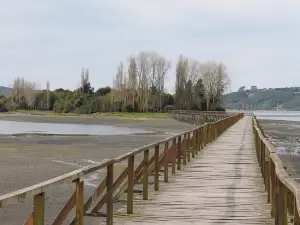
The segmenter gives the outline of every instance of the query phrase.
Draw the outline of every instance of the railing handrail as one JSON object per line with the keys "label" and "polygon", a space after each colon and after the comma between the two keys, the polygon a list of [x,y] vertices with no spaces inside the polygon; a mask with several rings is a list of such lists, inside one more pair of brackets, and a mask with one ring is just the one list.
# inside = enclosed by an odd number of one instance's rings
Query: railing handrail
{"label": "railing handrail", "polygon": [[276,150],[274,146],[267,139],[263,133],[257,120],[255,116],[253,116],[253,120],[255,131],[256,129],[257,134],[260,139],[264,144],[266,146],[269,153],[269,156],[275,166],[275,172],[277,176],[277,177],[284,186],[294,194],[295,200],[295,204],[297,211],[298,215],[300,215],[300,184],[291,177],[289,175],[287,172],[285,167],[282,161],[276,153]]}
{"label": "railing handrail", "polygon": [[[83,168],[67,173],[34,185],[5,194],[0,196],[0,208],[9,204],[13,204],[18,202],[26,198],[43,192],[45,188],[48,188],[59,183],[62,183],[66,181],[72,181],[76,179],[80,178],[87,174],[103,168],[107,166],[108,164],[113,163],[117,163],[122,161],[130,157],[130,156],[138,154],[144,151],[171,140],[178,137],[192,132],[202,127],[204,127],[208,124],[203,124],[205,125],[198,126],[192,129],[162,140],[139,147],[131,151],[117,157],[113,159],[107,159],[102,161],[95,165],[83,167]],[[216,124],[219,120],[215,122],[209,124]],[[226,118],[227,120],[233,116]]]}
{"label": "railing handrail", "polygon": [[[95,165],[87,166],[82,168],[45,181],[28,187],[5,194],[0,196],[0,208],[4,207],[8,205],[17,203],[27,198],[35,196],[45,192],[47,190],[55,185],[70,183],[74,182],[75,180],[80,181],[82,180],[84,176],[88,174],[103,168],[107,168],[110,164],[118,163],[127,159],[140,153],[145,152],[160,145],[178,138],[184,137],[193,133],[194,132],[198,132],[201,128],[205,132],[211,127],[216,130],[218,123],[223,122],[230,122],[231,119],[235,119],[234,117],[243,115],[241,113],[229,114],[226,118],[217,119],[215,122],[210,123],[206,123],[189,130],[165,139],[151,143],[135,149],[113,159],[106,159]],[[186,112],[186,114],[190,114],[192,112]],[[217,135],[217,132],[211,135]]]}

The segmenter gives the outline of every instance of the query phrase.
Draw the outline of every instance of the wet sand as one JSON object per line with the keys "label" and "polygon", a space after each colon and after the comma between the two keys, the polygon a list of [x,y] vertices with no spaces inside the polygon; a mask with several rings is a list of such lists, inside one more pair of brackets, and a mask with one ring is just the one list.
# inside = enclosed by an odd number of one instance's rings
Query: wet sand
{"label": "wet sand", "polygon": [[[120,135],[90,136],[46,136],[42,135],[0,136],[0,195],[26,187],[72,171],[80,168],[84,166],[91,165],[106,159],[114,158],[129,151],[147,144],[152,143],[193,128],[195,126],[169,119],[128,120],[111,117],[78,117],[74,116],[70,117],[66,116],[58,117],[32,116],[1,114],[0,120],[8,120],[30,122],[94,124],[117,126],[122,127],[139,128],[154,131],[154,134]],[[46,224],[50,224],[54,217],[58,213],[74,190],[74,185],[60,185],[59,188],[52,189],[46,193]],[[30,200],[25,202],[0,209],[0,224],[10,225],[23,223],[32,210],[32,201]],[[99,183],[105,176],[105,171],[100,171],[87,176],[85,188],[85,197],[88,198]],[[125,168],[127,161],[116,166],[115,173],[116,177]],[[99,219],[90,218],[85,217],[86,224],[99,224]],[[136,164],[141,160],[141,156],[137,156]]]}
{"label": "wet sand", "polygon": [[263,130],[269,141],[273,144],[276,149],[277,153],[280,157],[284,164],[287,168],[287,170],[291,177],[292,177],[298,181],[300,181],[300,122],[293,121],[273,120],[258,120]]}

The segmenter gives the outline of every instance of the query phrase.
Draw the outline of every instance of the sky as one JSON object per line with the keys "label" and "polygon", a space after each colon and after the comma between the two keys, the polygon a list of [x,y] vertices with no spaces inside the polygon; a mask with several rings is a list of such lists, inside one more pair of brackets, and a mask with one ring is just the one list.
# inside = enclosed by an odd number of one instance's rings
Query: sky
{"label": "sky", "polygon": [[202,62],[209,60],[221,61],[227,66],[227,70],[232,82],[230,91],[235,91],[241,86],[257,85],[258,88],[300,86],[300,75],[298,70],[300,51],[300,0],[294,0],[155,0],[23,0],[12,0],[8,1],[0,0],[0,86],[11,86],[15,77],[20,76],[35,82],[42,88],[46,88],[46,80],[50,81],[51,89],[62,88],[74,89],[79,87],[81,68],[89,68],[91,84],[96,88],[111,85],[120,60],[126,61],[128,55],[137,53],[141,51],[155,51],[172,62],[172,68],[167,75],[166,88],[169,92],[174,92],[176,62],[180,54],[196,59]]}

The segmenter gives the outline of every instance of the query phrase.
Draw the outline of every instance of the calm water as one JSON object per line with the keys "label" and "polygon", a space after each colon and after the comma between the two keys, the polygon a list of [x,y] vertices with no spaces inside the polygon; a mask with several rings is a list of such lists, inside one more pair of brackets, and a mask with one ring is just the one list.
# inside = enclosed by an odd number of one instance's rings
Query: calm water
{"label": "calm water", "polygon": [[257,119],[275,120],[281,120],[296,121],[300,121],[300,111],[254,111],[252,112],[256,115]]}
{"label": "calm water", "polygon": [[34,133],[47,134],[75,135],[119,135],[123,134],[144,133],[149,133],[149,131],[144,130],[140,129],[121,127],[108,126],[104,125],[94,125],[72,124],[65,124],[43,123],[20,122],[12,121],[8,121],[0,120],[0,134],[10,135],[13,134]]}

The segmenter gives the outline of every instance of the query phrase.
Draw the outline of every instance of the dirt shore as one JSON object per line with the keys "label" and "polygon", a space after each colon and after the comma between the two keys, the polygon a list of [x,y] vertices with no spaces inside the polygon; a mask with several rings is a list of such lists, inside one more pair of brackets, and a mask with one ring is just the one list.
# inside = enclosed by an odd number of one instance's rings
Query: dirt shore
{"label": "dirt shore", "polygon": [[[4,136],[0,136],[0,195],[26,187],[49,179],[88,165],[94,164],[105,159],[114,158],[118,156],[141,146],[161,140],[175,134],[192,128],[195,126],[169,119],[149,119],[141,120],[123,119],[111,117],[83,117],[69,116],[55,117],[1,114],[0,120],[7,120],[29,122],[80,124],[92,124],[109,125],[119,127],[125,127],[136,128],[157,131],[153,134],[129,135],[82,136],[42,136],[38,135]],[[46,224],[49,224],[58,213],[74,190],[74,185],[60,185],[60,187],[49,191],[46,196]],[[21,224],[29,214],[32,208],[32,201],[29,200],[21,204],[10,206],[0,210],[0,224],[10,225],[17,224]],[[98,183],[105,176],[105,171],[92,174],[86,178],[85,194],[86,198],[90,196]],[[86,218],[87,224],[99,224],[99,219]],[[119,164],[115,171],[116,175],[123,169],[125,165]],[[141,158],[137,158],[137,163]]]}
{"label": "dirt shore", "polygon": [[288,173],[294,178],[298,181],[300,181],[300,138],[299,140],[300,134],[300,122],[293,121],[273,120],[258,120],[267,137],[269,141],[273,144],[276,149],[277,153],[280,157],[287,168]]}

